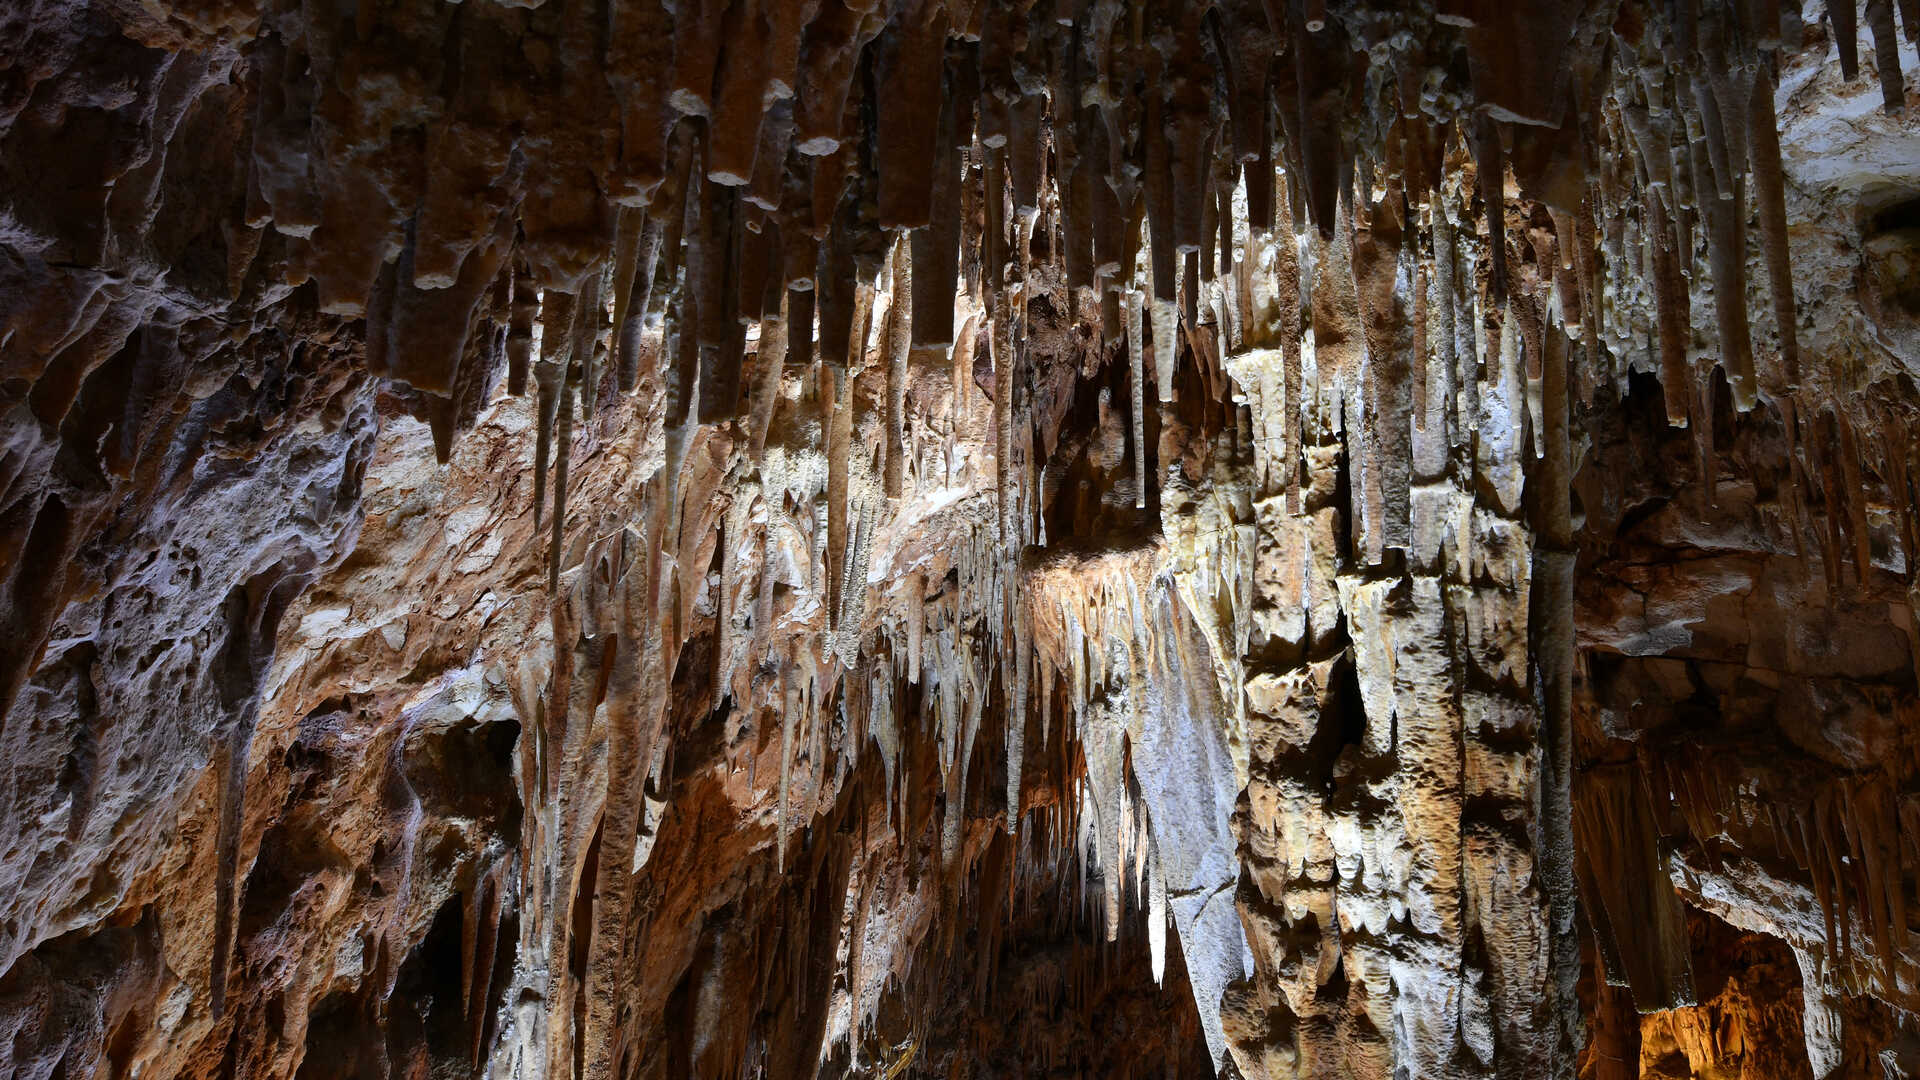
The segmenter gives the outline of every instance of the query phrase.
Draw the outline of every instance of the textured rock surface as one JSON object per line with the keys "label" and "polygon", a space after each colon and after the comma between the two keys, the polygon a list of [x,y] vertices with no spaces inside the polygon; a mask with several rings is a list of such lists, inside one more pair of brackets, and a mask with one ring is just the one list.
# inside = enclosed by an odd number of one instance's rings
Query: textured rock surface
{"label": "textured rock surface", "polygon": [[0,14],[0,878],[0,1072],[27,1077],[1101,1076],[1920,1076],[1920,734],[1920,120],[1901,106],[1920,60],[1913,3],[1033,0],[212,3],[28,0]]}

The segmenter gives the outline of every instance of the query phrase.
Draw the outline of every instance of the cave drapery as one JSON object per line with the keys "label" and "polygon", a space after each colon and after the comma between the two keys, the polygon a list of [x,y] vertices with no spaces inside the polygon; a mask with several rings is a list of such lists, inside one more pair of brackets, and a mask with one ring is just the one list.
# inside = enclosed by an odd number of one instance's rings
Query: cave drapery
{"label": "cave drapery", "polygon": [[1920,125],[1905,98],[1920,57],[1915,0],[741,0],[13,0],[0,11],[0,1021],[0,1072],[20,1077],[741,1077],[745,1076],[1752,1077],[1920,1076],[1920,194]]}

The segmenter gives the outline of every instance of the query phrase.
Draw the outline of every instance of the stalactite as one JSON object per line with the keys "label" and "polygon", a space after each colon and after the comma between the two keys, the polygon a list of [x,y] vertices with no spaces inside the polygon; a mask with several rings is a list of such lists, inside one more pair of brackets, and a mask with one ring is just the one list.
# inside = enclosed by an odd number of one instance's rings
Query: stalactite
{"label": "stalactite", "polygon": [[[636,320],[631,363],[626,343],[628,316],[638,278],[642,241],[648,220],[644,208],[623,206],[618,212],[615,244],[612,263],[613,303],[612,309],[613,347],[616,370],[616,383],[623,392],[631,392],[638,380],[638,342],[640,320]],[[644,308],[647,299],[643,296],[640,304]]]}
{"label": "stalactite", "polygon": [[[1011,638],[1008,664],[1012,678],[1011,694],[1007,708],[1006,753],[1007,757],[1006,824],[1009,835],[1017,836],[1022,815],[1022,792],[1030,673],[1029,650],[1023,625],[1022,596],[1016,585],[1009,590],[1009,621]],[[1010,581],[1018,574],[1008,574]]]}
{"label": "stalactite", "polygon": [[628,287],[628,303],[615,323],[615,339],[618,387],[622,392],[631,393],[639,386],[641,342],[661,248],[664,242],[665,223],[649,215],[641,227],[633,269],[633,277]]}
{"label": "stalactite", "polygon": [[1365,228],[1356,229],[1353,245],[1354,284],[1364,350],[1362,390],[1368,419],[1364,436],[1366,498],[1370,504],[1367,528],[1367,558],[1377,566],[1388,547],[1404,551],[1409,541],[1409,489],[1412,454],[1413,398],[1409,382],[1417,364],[1412,355],[1424,346],[1414,338],[1400,281],[1410,255],[1403,248],[1402,196],[1396,189],[1373,208]]}
{"label": "stalactite", "polygon": [[[558,421],[568,359],[567,347],[570,342],[575,303],[572,294],[549,290],[544,296],[542,306],[542,354],[534,372],[538,391],[538,427],[534,466],[534,513],[536,529],[543,523],[548,460],[555,451],[555,428]],[[566,453],[563,445],[558,452]]]}
{"label": "stalactite", "polygon": [[1692,399],[1694,412],[1691,423],[1695,447],[1697,475],[1705,510],[1717,505],[1717,488],[1719,476],[1719,461],[1715,451],[1714,433],[1715,425],[1715,369],[1708,368],[1698,373]]}
{"label": "stalactite", "polygon": [[1774,375],[1779,387],[1792,390],[1800,384],[1798,318],[1790,257],[1781,159],[1772,78],[1763,72],[1755,80],[1750,99],[1749,144],[1761,235],[1778,340],[1781,370]]}
{"label": "stalactite", "polygon": [[1412,328],[1414,349],[1411,355],[1411,408],[1416,431],[1423,432],[1429,429],[1428,401],[1431,390],[1429,383],[1430,331],[1428,325],[1429,282],[1425,262],[1417,262],[1414,274]]}
{"label": "stalactite", "polygon": [[[1453,225],[1450,208],[1442,200],[1434,206],[1432,221],[1434,278],[1437,300],[1433,310],[1436,317],[1438,350],[1433,362],[1446,373],[1455,386],[1463,388],[1462,360],[1458,348],[1457,302],[1458,290]],[[1457,418],[1451,440],[1456,443],[1462,441],[1468,425],[1464,418]],[[1466,403],[1449,401],[1449,405],[1464,410]]]}
{"label": "stalactite", "polygon": [[1489,292],[1495,307],[1504,309],[1508,287],[1507,248],[1505,236],[1505,161],[1500,132],[1494,120],[1484,114],[1475,119],[1473,131],[1473,150],[1481,199],[1486,217],[1491,269]]}
{"label": "stalactite", "polygon": [[868,484],[850,511],[855,517],[841,593],[842,602],[837,637],[838,651],[843,667],[852,668],[857,662],[861,632],[861,619],[865,609],[869,563],[879,510],[878,501]]}
{"label": "stalactite", "polygon": [[799,710],[798,695],[793,672],[790,668],[782,674],[781,721],[781,764],[778,782],[777,805],[776,867],[779,873],[785,873],[791,803],[791,777],[793,764],[794,732]]}
{"label": "stalactite", "polygon": [[[825,576],[828,587],[824,593],[827,610],[836,617],[843,600],[839,589],[845,563],[849,456],[852,437],[852,372],[828,363],[822,365],[822,408],[826,413],[822,425],[828,433],[827,519]],[[838,630],[837,620],[832,628]]]}
{"label": "stalactite", "polygon": [[1843,80],[1852,81],[1858,77],[1858,13],[1854,3],[1849,0],[1832,0],[1824,6],[1837,42]]}
{"label": "stalactite", "polygon": [[516,258],[510,264],[513,281],[511,315],[507,341],[508,359],[508,392],[515,396],[524,396],[530,367],[533,327],[539,311],[540,299],[524,259]]}
{"label": "stalactite", "polygon": [[782,374],[789,353],[789,305],[792,297],[796,295],[783,287],[780,291],[781,308],[761,319],[759,341],[756,352],[754,382],[750,392],[749,417],[749,442],[751,458],[757,463],[763,460],[769,431],[781,389]]}
{"label": "stalactite", "polygon": [[1574,808],[1578,841],[1581,894],[1606,966],[1607,980],[1631,987],[1633,1004],[1645,1012],[1696,1003],[1684,910],[1670,883],[1655,810],[1638,770],[1615,767],[1592,769],[1580,777]]}
{"label": "stalactite", "polygon": [[1688,355],[1690,342],[1688,290],[1682,276],[1669,214],[1661,195],[1657,193],[1647,202],[1652,224],[1652,243],[1654,260],[1653,286],[1657,320],[1661,368],[1661,388],[1665,398],[1668,423],[1674,427],[1686,427],[1691,414],[1692,380]]}
{"label": "stalactite", "polygon": [[1012,313],[1004,291],[994,297],[994,311],[989,328],[994,381],[993,400],[993,419],[996,443],[995,464],[995,487],[1000,541],[1009,550],[1016,542],[1014,496],[1012,474],[1014,367],[1014,346],[1011,333]]}
{"label": "stalactite", "polygon": [[887,498],[897,500],[903,495],[903,479],[908,448],[905,410],[912,329],[913,294],[911,255],[911,244],[904,233],[894,247],[892,297],[888,311],[884,346],[887,377],[885,419],[887,436],[884,489]]}
{"label": "stalactite", "polygon": [[597,347],[605,311],[602,299],[600,270],[594,269],[586,275],[575,311],[572,330],[570,382],[577,382],[580,413],[583,420],[592,422],[599,381],[599,351]]}
{"label": "stalactite", "polygon": [[1871,531],[1868,519],[1867,494],[1862,480],[1859,441],[1856,435],[1851,410],[1840,408],[1833,413],[1839,442],[1838,458],[1843,486],[1839,494],[1854,547],[1853,564],[1857,584],[1865,586],[1872,574]]}
{"label": "stalactite", "polygon": [[[1704,73],[1695,73],[1689,79],[1693,100],[1693,114],[1700,128],[1701,138],[1689,140],[1705,150],[1705,168],[1696,157],[1694,168],[1701,209],[1710,214],[1716,196],[1719,201],[1735,201],[1741,185],[1740,171],[1745,165],[1744,159],[1736,163],[1734,159],[1730,126],[1723,122],[1716,80]],[[1718,48],[1703,48],[1713,59],[1715,66],[1720,64]],[[1709,23],[1717,25],[1717,17]]]}
{"label": "stalactite", "polygon": [[[1707,243],[1721,359],[1731,387],[1736,408],[1743,412],[1751,410],[1757,399],[1747,308],[1743,182],[1730,175],[1730,167],[1703,157],[1696,142],[1694,156],[1696,173],[1712,173],[1722,188],[1722,197],[1701,199],[1707,230]],[[1702,114],[1711,118],[1706,146],[1709,151],[1724,145],[1724,136],[1717,136],[1719,108],[1706,79],[1694,79],[1697,106]]]}
{"label": "stalactite", "polygon": [[1125,318],[1131,395],[1130,408],[1135,509],[1144,509],[1147,505],[1147,458],[1145,438],[1144,351],[1142,316],[1144,297],[1138,290],[1126,290],[1122,294],[1126,310]]}
{"label": "stalactite", "polygon": [[1347,419],[1361,402],[1356,383],[1363,351],[1358,325],[1359,317],[1350,246],[1348,202],[1342,199],[1336,212],[1338,222],[1330,238],[1316,234],[1312,240],[1314,249],[1311,291],[1312,331],[1317,376],[1323,392],[1332,389],[1330,428],[1352,435],[1357,444],[1359,432],[1348,429]]}
{"label": "stalactite", "polygon": [[1178,353],[1178,309],[1175,300],[1156,297],[1151,300],[1151,315],[1154,367],[1156,377],[1157,399],[1162,405],[1174,401],[1174,379]]}
{"label": "stalactite", "polygon": [[570,379],[557,390],[557,433],[554,440],[555,467],[553,484],[554,492],[554,505],[551,523],[550,551],[547,569],[547,581],[549,594],[557,592],[559,576],[565,555],[566,500],[573,421],[573,396],[571,392],[575,380]]}
{"label": "stalactite", "polygon": [[[1522,269],[1519,294],[1511,298],[1509,311],[1517,326],[1525,368],[1526,388],[1526,405],[1531,430],[1538,433],[1544,430],[1543,373],[1543,347],[1548,327],[1545,313],[1540,302],[1540,284],[1535,264],[1529,264]],[[1536,433],[1534,449],[1536,456],[1544,451]]]}
{"label": "stalactite", "polygon": [[1900,64],[1898,35],[1896,30],[1893,0],[1867,0],[1865,11],[1869,28],[1874,38],[1876,68],[1882,89],[1884,109],[1889,115],[1898,115],[1904,110],[1904,80]]}
{"label": "stalactite", "polygon": [[753,676],[749,684],[756,692],[761,674],[769,662],[773,631],[775,590],[777,582],[773,561],[777,506],[783,478],[776,468],[770,477],[763,463],[763,481],[761,487],[760,511],[765,514],[765,522],[760,531],[759,577],[756,585],[752,615],[752,632],[748,648],[747,665]]}
{"label": "stalactite", "polygon": [[224,1015],[232,960],[236,902],[235,878],[237,871],[241,800],[244,794],[247,764],[244,758],[246,748],[240,740],[229,737],[219,751],[220,775],[219,815],[215,840],[218,866],[215,882],[215,904],[214,933],[209,980],[210,1008],[215,1019]]}
{"label": "stalactite", "polygon": [[927,584],[924,574],[918,570],[907,577],[907,597],[904,616],[907,634],[908,682],[917,686],[921,681],[926,620],[925,599]]}

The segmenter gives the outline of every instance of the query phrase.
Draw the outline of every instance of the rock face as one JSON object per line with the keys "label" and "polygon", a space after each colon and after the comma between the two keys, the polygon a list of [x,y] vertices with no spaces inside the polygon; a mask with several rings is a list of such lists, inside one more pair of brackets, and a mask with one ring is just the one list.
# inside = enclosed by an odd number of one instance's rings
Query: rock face
{"label": "rock face", "polygon": [[1920,1076],[1920,122],[1906,108],[1920,14],[1907,0],[1560,0],[1530,4],[1289,0],[368,0],[356,5],[25,0],[0,13],[0,927],[0,1073],[24,1077],[736,1077],[741,1076],[1790,1077]]}

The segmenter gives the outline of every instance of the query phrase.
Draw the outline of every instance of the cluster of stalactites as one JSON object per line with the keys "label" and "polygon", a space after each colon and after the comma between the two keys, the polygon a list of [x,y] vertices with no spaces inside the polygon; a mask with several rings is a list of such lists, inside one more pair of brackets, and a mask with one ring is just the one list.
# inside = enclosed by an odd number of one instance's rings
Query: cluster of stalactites
{"label": "cluster of stalactites", "polygon": [[[572,428],[617,392],[657,393],[667,436],[651,536],[680,535],[679,471],[699,426],[733,427],[757,466],[771,460],[784,374],[803,380],[827,463],[824,485],[790,493],[765,473],[763,490],[801,508],[823,502],[828,645],[782,663],[781,859],[797,728],[815,731],[848,670],[866,675],[869,557],[886,505],[910,495],[907,388],[919,363],[951,364],[955,396],[971,394],[974,350],[989,351],[997,496],[990,542],[966,563],[952,613],[929,613],[921,577],[889,653],[931,680],[944,763],[959,794],[994,667],[1006,703],[1009,806],[1018,808],[1031,680],[1068,679],[1067,702],[1085,705],[1097,648],[1054,666],[1033,663],[1019,564],[1040,532],[1025,340],[1038,249],[1129,367],[1136,502],[1147,504],[1146,395],[1170,403],[1189,363],[1210,394],[1231,394],[1219,352],[1277,343],[1284,354],[1281,476],[1299,510],[1305,367],[1339,398],[1325,422],[1365,432],[1363,529],[1371,558],[1407,542],[1408,428],[1513,440],[1547,426],[1542,388],[1554,329],[1581,345],[1571,381],[1582,396],[1638,358],[1649,307],[1671,421],[1705,427],[1698,358],[1716,356],[1741,408],[1801,383],[1773,88],[1785,41],[1775,4],[1627,4],[1603,26],[1580,3],[1353,6],[1330,12],[1317,3],[942,2],[621,4],[606,48],[566,77],[589,104],[551,119],[556,137],[494,146],[473,101],[443,100],[428,146],[500,162],[478,181],[434,159],[405,227],[357,259],[325,206],[309,206],[278,165],[299,94],[264,102],[256,220],[308,238],[324,305],[367,315],[368,365],[440,402],[434,429],[444,455],[462,401],[503,369],[510,393],[538,393],[535,518],[552,529],[551,582],[561,570]],[[1749,189],[1758,215],[1776,346],[1757,357],[1745,281]],[[858,453],[854,377],[876,362],[885,379],[883,439]],[[883,755],[898,756],[892,678],[873,674],[863,692]],[[265,83],[282,88],[315,69],[278,44],[262,46]],[[745,670],[768,659],[771,587],[762,583]],[[1893,48],[1891,4],[1875,0],[1868,18],[1883,55]],[[1690,307],[1710,294],[1717,338],[1698,348]],[[1890,108],[1899,103],[1898,62],[1881,57]],[[1849,64],[1851,7],[1831,12]],[[956,327],[956,294],[981,314]],[[1104,605],[1115,613],[1144,610],[1133,596]],[[1517,508],[1517,473],[1499,494]]]}
{"label": "cluster of stalactites", "polygon": [[[1721,870],[1721,843],[1742,852],[1795,865],[1805,872],[1820,913],[1821,940],[1796,945],[1824,952],[1824,970],[1849,993],[1873,993],[1895,999],[1909,997],[1920,982],[1920,966],[1914,962],[1908,921],[1909,883],[1920,863],[1920,802],[1900,794],[1894,781],[1884,773],[1839,777],[1806,789],[1800,778],[1764,770],[1756,776],[1744,775],[1726,759],[1707,758],[1697,761],[1667,761],[1652,779],[1654,793],[1671,806],[1681,826],[1697,840],[1707,869]],[[1632,957],[1624,957],[1620,966],[1632,973]]]}
{"label": "cluster of stalactites", "polygon": [[[1224,397],[1223,352],[1277,344],[1283,354],[1278,467],[1292,512],[1300,509],[1302,426],[1316,422],[1304,371],[1335,399],[1317,423],[1360,433],[1361,521],[1369,561],[1408,543],[1408,486],[1435,468],[1413,460],[1423,442],[1456,449],[1479,437],[1544,446],[1551,408],[1543,387],[1556,354],[1582,399],[1640,358],[1649,309],[1671,421],[1704,427],[1699,356],[1716,356],[1741,408],[1800,383],[1773,85],[1782,41],[1745,6],[1636,7],[1603,31],[1619,44],[1606,71],[1572,62],[1556,82],[1499,57],[1498,31],[1544,26],[1563,60],[1593,31],[1568,4],[1495,18],[1442,10],[1432,28],[1464,40],[1473,84],[1459,87],[1375,12],[1317,21],[1231,3],[1177,28],[1159,13],[1094,2],[1061,21],[1011,7],[962,16],[939,4],[907,5],[892,21],[828,1],[804,34],[806,56],[831,26],[845,48],[774,102],[745,140],[740,116],[681,87],[658,116],[662,169],[614,210],[609,248],[563,276],[520,227],[497,229],[478,279],[510,321],[493,338],[512,392],[539,392],[536,515],[544,514],[551,459],[553,576],[560,570],[570,427],[610,393],[646,387],[660,395],[668,434],[662,499],[675,506],[678,468],[698,425],[735,425],[780,506],[825,507],[818,538],[830,624],[823,649],[775,650],[767,555],[740,670],[783,672],[768,685],[781,730],[777,858],[784,868],[797,801],[791,772],[802,753],[818,771],[839,694],[860,723],[846,761],[871,737],[885,762],[889,807],[903,804],[901,686],[923,682],[948,800],[940,847],[945,863],[958,857],[969,763],[991,694],[1004,718],[1008,831],[1019,828],[1027,717],[1038,700],[1044,745],[1055,694],[1077,712],[1101,696],[1107,639],[1150,642],[1145,625],[1094,626],[1146,610],[1133,576],[1056,628],[1057,662],[1036,661],[1035,619],[1020,571],[1023,550],[1040,543],[1025,335],[1037,244],[1129,368],[1136,502],[1147,503],[1146,385],[1162,405],[1173,400],[1183,359]],[[982,346],[991,362],[996,517],[953,562],[957,591],[912,574],[877,637],[868,633],[869,559],[885,507],[912,493],[906,393],[917,364],[949,364],[959,412]],[[802,380],[828,466],[808,487],[786,491],[772,432],[784,375]],[[404,257],[384,270],[369,323],[396,358],[407,306],[436,295]],[[1745,297],[1748,188],[1758,212],[1777,348],[1758,363]],[[1130,858],[1125,777],[1093,784],[1106,793],[1088,864],[1143,869],[1152,851]],[[876,363],[885,382],[881,441],[858,452],[853,379]],[[1690,313],[1696,279],[1710,282],[1718,344],[1698,349]],[[838,115],[825,125],[804,88],[840,75]],[[1352,85],[1370,85],[1370,69],[1398,77],[1378,84],[1382,106],[1349,117]],[[1519,468],[1494,479],[1504,511],[1519,510]],[[1088,760],[1090,773],[1115,772],[1117,746]]]}
{"label": "cluster of stalactites", "polygon": [[[1292,350],[1310,326],[1323,364],[1392,347],[1380,338],[1394,290],[1416,293],[1412,321],[1440,346],[1414,355],[1414,423],[1424,425],[1429,362],[1448,364],[1470,338],[1479,368],[1494,369],[1511,325],[1527,376],[1538,385],[1544,328],[1558,324],[1582,344],[1576,387],[1620,377],[1648,338],[1638,314],[1649,307],[1671,421],[1702,425],[1700,355],[1717,357],[1741,409],[1801,382],[1773,89],[1784,33],[1773,4],[1627,4],[1605,25],[1571,0],[1495,11],[1461,0],[1394,11],[1246,1],[1214,4],[862,2],[666,6],[657,0],[621,10],[602,69],[619,119],[619,150],[585,171],[535,176],[537,160],[563,143],[517,144],[487,188],[494,216],[452,218],[433,165],[424,200],[365,290],[337,277],[346,255],[314,262],[329,305],[367,312],[369,365],[424,392],[444,454],[461,401],[503,364],[511,392],[537,391],[536,518],[551,498],[556,572],[563,533],[569,434],[606,393],[646,386],[662,396],[672,453],[692,424],[740,424],[757,457],[766,443],[783,368],[815,387],[829,439],[849,430],[850,383],[875,342],[887,385],[878,487],[897,500],[909,474],[906,393],[915,365],[974,349],[951,298],[964,291],[980,306],[991,360],[1002,522],[1010,547],[1033,540],[1032,480],[1015,470],[1028,417],[1023,363],[1033,252],[1038,244],[1131,367],[1136,501],[1147,502],[1146,383],[1161,404],[1174,398],[1182,362],[1197,364],[1208,393],[1228,394],[1217,351],[1273,337]],[[1776,346],[1759,358],[1746,301],[1748,190],[1758,215]],[[1295,227],[1312,240],[1304,260],[1280,245],[1276,311],[1246,311],[1246,263]],[[1689,307],[1710,294],[1716,337],[1699,348]],[[1312,270],[1330,259],[1353,272],[1322,301]],[[1891,4],[1875,1],[1869,19],[1883,52],[1893,47]],[[1429,286],[1461,296],[1422,326]],[[883,271],[897,300],[880,323],[874,301]],[[1456,264],[1456,242],[1482,245],[1479,266]],[[273,217],[278,185],[264,184],[258,215]],[[1533,63],[1512,56],[1515,39],[1541,44]],[[1470,398],[1472,379],[1453,375],[1445,393]],[[1833,15],[1845,58],[1851,40],[1840,4]],[[311,244],[344,235],[321,222]],[[1395,282],[1408,267],[1428,288]]]}
{"label": "cluster of stalactites", "polygon": [[[430,162],[425,189],[386,259],[326,249],[347,235],[265,163],[250,217],[308,237],[324,305],[366,315],[369,366],[446,404],[434,427],[444,454],[457,402],[503,367],[509,392],[538,394],[534,516],[552,529],[551,583],[561,570],[571,433],[614,392],[658,393],[667,433],[654,536],[679,534],[679,468],[700,425],[733,426],[760,465],[790,375],[804,381],[828,462],[823,490],[789,493],[800,506],[824,498],[829,643],[804,674],[782,682],[784,759],[798,714],[816,715],[864,653],[870,551],[886,505],[910,494],[907,390],[918,363],[951,364],[956,397],[971,393],[974,350],[984,343],[992,368],[997,543],[962,585],[991,580],[989,610],[969,602],[944,625],[1002,627],[1013,638],[986,660],[975,631],[936,634],[941,739],[961,769],[993,664],[1008,703],[1008,786],[1017,805],[1032,666],[1017,567],[1040,531],[1025,339],[1038,248],[1130,368],[1135,501],[1147,504],[1146,387],[1168,404],[1190,363],[1209,394],[1232,393],[1219,352],[1276,343],[1285,354],[1281,475],[1299,509],[1304,351],[1337,402],[1324,421],[1365,433],[1363,520],[1370,558],[1407,543],[1408,427],[1515,440],[1526,423],[1540,440],[1552,328],[1580,344],[1571,380],[1583,397],[1637,359],[1649,307],[1671,421],[1705,427],[1698,357],[1717,356],[1741,409],[1801,382],[1773,89],[1790,15],[1766,3],[1626,4],[1603,25],[1578,2],[1325,7],[1316,3],[913,2],[621,5],[605,50],[568,79],[618,117],[616,150],[567,161],[561,147],[609,146],[590,108],[551,121],[572,136],[492,148],[501,168],[478,181]],[[1777,346],[1758,359],[1745,285],[1749,189],[1759,222]],[[883,439],[857,453],[854,376],[877,362],[885,380]],[[445,100],[428,145],[481,153],[475,103]],[[313,68],[280,44],[262,46],[267,80],[282,88]],[[273,99],[255,154],[275,154],[298,103]],[[918,611],[891,653],[926,663],[928,615]],[[1689,306],[1710,293],[1717,338],[1699,349]],[[754,610],[751,669],[766,659],[769,587]],[[1868,18],[1883,54],[1893,47],[1891,4],[1875,1]],[[1830,13],[1850,65],[1851,7]],[[1890,108],[1899,104],[1898,64],[1881,57]],[[981,314],[956,329],[956,294]],[[1517,471],[1500,496],[1517,507]]]}

